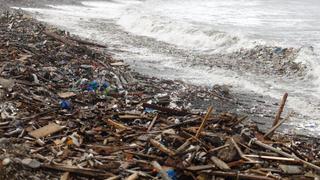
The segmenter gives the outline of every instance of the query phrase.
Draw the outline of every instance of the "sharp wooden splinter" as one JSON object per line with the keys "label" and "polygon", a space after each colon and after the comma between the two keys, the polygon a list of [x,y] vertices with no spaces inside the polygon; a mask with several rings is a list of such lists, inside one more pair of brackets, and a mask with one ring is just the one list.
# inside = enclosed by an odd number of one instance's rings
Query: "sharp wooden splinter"
{"label": "sharp wooden splinter", "polygon": [[211,105],[208,109],[208,110],[204,118],[203,119],[201,124],[195,136],[195,137],[197,140],[201,132],[204,127],[206,122],[210,116],[213,110],[213,108]]}
{"label": "sharp wooden splinter", "polygon": [[282,96],[284,97],[282,98],[280,106],[276,115],[275,119],[273,123],[273,126],[277,125],[280,119],[281,115],[281,113],[282,113],[288,96],[288,93],[286,93]]}

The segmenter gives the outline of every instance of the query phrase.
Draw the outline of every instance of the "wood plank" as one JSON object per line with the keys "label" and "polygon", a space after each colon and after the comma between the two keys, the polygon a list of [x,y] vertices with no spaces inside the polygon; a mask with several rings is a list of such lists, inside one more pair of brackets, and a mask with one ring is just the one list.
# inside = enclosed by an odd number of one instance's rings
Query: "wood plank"
{"label": "wood plank", "polygon": [[62,130],[64,127],[54,123],[51,123],[45,126],[30,132],[29,131],[29,135],[35,138],[38,138],[45,137],[52,134]]}

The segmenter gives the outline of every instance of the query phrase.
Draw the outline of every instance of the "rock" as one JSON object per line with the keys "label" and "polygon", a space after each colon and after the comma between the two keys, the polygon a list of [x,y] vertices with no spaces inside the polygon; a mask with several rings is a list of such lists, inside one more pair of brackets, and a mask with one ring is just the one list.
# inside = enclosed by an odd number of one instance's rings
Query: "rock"
{"label": "rock", "polygon": [[9,140],[8,138],[0,138],[0,145],[6,144],[10,141]]}
{"label": "rock", "polygon": [[23,165],[27,166],[31,168],[39,168],[41,165],[42,164],[38,161],[34,159],[26,158],[21,161]]}
{"label": "rock", "polygon": [[303,170],[301,166],[293,165],[279,165],[280,168],[284,173],[289,174],[300,174],[304,171]]}
{"label": "rock", "polygon": [[5,166],[9,165],[11,163],[11,159],[9,158],[4,158],[6,159],[2,160],[2,165]]}
{"label": "rock", "polygon": [[238,157],[238,153],[235,147],[231,141],[232,140],[228,139],[225,144],[227,144],[230,146],[219,151],[218,152],[217,157],[223,161],[225,162],[229,162],[233,161]]}
{"label": "rock", "polygon": [[9,89],[13,87],[15,82],[13,79],[10,79],[0,78],[0,87],[2,88]]}

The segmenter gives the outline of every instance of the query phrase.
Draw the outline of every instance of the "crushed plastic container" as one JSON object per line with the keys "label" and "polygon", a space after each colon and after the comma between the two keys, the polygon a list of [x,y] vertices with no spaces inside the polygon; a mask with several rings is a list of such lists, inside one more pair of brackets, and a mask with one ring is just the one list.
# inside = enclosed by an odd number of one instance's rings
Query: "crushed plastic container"
{"label": "crushed plastic container", "polygon": [[61,110],[62,109],[69,109],[67,110],[71,109],[71,102],[66,100],[62,100],[60,103]]}

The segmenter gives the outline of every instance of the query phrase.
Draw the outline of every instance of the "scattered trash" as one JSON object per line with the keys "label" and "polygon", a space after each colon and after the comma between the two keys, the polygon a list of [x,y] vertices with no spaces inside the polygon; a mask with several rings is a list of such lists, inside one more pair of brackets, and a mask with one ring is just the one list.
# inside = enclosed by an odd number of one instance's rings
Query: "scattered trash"
{"label": "scattered trash", "polygon": [[[68,33],[46,27],[38,22],[18,13],[9,13],[0,17],[0,103],[0,138],[0,157],[0,178],[9,179],[27,179],[32,176],[37,179],[155,179],[160,177],[167,180],[186,179],[262,179],[266,180],[277,179],[304,179],[308,177],[319,177],[320,151],[318,139],[286,136],[277,134],[276,131],[283,121],[280,116],[285,104],[281,105],[274,125],[267,134],[262,133],[253,122],[249,123],[246,116],[226,112],[224,105],[230,102],[232,97],[228,87],[214,86],[210,90],[174,81],[151,78],[132,72],[126,64],[115,60],[100,51],[97,47],[105,46],[71,37]],[[202,103],[204,99],[210,99],[207,104]]]}

